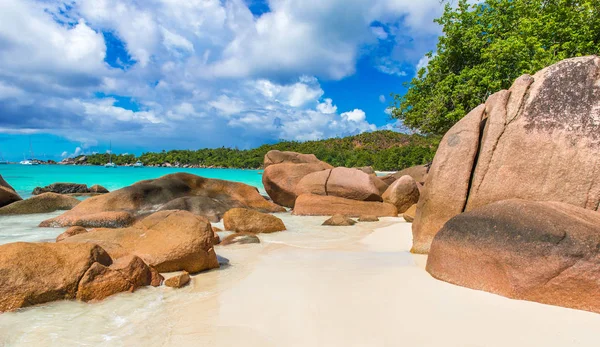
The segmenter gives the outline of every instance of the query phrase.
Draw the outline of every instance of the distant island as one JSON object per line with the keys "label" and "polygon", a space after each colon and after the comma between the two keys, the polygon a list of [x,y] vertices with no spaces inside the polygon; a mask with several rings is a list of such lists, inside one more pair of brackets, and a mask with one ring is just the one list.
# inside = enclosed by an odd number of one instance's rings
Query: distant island
{"label": "distant island", "polygon": [[[263,145],[257,148],[245,150],[226,148],[208,148],[196,150],[176,150],[144,153],[138,157],[132,154],[113,154],[111,162],[122,166],[132,165],[139,160],[146,166],[162,167],[238,168],[257,169],[262,168],[264,155],[271,150],[290,151],[315,154],[318,158],[335,166],[355,167],[370,166],[376,170],[385,171],[397,171],[408,167],[427,163],[432,160],[439,143],[439,137],[404,134],[388,130],[382,130],[346,137],[304,142],[290,141],[283,141],[270,145]],[[109,161],[109,154],[102,154],[82,155],[64,160],[60,164],[85,165],[103,165]]]}

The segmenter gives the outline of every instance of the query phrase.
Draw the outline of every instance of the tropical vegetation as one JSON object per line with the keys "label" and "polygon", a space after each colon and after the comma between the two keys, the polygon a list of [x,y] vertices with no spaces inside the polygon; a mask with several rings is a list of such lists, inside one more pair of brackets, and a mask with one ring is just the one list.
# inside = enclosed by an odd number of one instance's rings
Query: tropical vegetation
{"label": "tropical vegetation", "polygon": [[401,119],[405,125],[422,133],[442,135],[468,112],[486,100],[492,93],[509,88],[516,78],[523,74],[532,74],[541,69],[567,58],[600,53],[600,0],[485,0],[472,5],[466,0],[448,1],[443,16],[435,21],[443,27],[443,35],[439,38],[436,51],[428,54],[429,64],[420,70],[415,78],[406,85],[408,89],[404,95],[394,95],[395,105],[392,111],[393,117]]}
{"label": "tropical vegetation", "polygon": [[[417,135],[409,135],[385,130],[365,133],[353,136],[315,141],[300,142],[294,141],[283,141],[270,145],[263,145],[257,148],[246,150],[227,148],[210,148],[195,150],[176,150],[144,153],[138,157],[132,154],[120,155],[112,155],[112,161],[118,165],[134,164],[138,159],[146,166],[169,164],[183,166],[221,167],[226,168],[261,168],[263,163],[264,155],[270,150],[290,151],[315,154],[318,158],[336,166],[356,167],[371,166],[377,170],[393,171],[416,165],[428,163],[432,160],[439,142],[439,138]],[[94,165],[102,165],[108,162],[109,154],[94,154],[86,156],[86,163]]]}

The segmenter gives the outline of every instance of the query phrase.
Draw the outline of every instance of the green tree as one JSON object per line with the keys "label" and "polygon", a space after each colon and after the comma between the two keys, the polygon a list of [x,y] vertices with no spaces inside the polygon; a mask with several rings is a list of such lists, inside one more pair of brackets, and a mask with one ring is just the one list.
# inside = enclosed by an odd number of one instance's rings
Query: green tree
{"label": "green tree", "polygon": [[467,0],[461,0],[454,6],[447,4],[443,16],[435,21],[443,27],[443,34],[439,39],[436,53],[428,53],[429,62],[407,86],[408,90],[404,95],[394,95],[395,104],[392,113],[393,117],[402,120],[406,126],[418,130],[422,133],[441,135],[471,110],[486,100],[488,96],[497,91],[509,88],[516,78],[525,73],[532,74],[545,67],[567,58],[600,53],[600,0],[487,0],[477,5],[469,5]]}

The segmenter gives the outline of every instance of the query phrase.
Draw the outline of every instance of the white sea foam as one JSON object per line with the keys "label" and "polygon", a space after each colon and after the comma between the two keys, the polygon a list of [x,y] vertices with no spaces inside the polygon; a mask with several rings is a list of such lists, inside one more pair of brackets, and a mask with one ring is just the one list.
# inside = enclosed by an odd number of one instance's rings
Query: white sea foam
{"label": "white sea foam", "polygon": [[9,216],[0,216],[0,244],[24,241],[24,242],[45,241],[54,241],[57,236],[63,232],[64,232],[65,228],[39,228],[38,224],[44,220],[55,217],[65,212],[63,211],[58,211],[53,213],[27,215]]}

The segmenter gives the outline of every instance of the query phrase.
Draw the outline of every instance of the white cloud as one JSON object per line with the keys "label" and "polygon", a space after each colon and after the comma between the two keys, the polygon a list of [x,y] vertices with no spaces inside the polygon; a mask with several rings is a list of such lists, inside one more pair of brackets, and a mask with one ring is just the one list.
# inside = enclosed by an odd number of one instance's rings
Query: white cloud
{"label": "white cloud", "polygon": [[361,122],[365,120],[366,116],[365,112],[359,109],[353,109],[355,110],[349,112],[345,112],[341,114],[341,117],[349,121],[356,122]]}
{"label": "white cloud", "polygon": [[314,77],[300,76],[300,81],[289,85],[281,85],[265,79],[262,79],[255,82],[256,89],[265,97],[273,101],[279,102],[292,107],[300,107],[311,101],[316,100],[322,96],[324,92],[320,87],[318,82]]}
{"label": "white cloud", "polygon": [[326,98],[323,103],[318,103],[317,108],[317,110],[321,113],[325,114],[329,114],[336,113],[337,111],[337,106],[336,106],[332,104],[333,100],[329,98]]}

